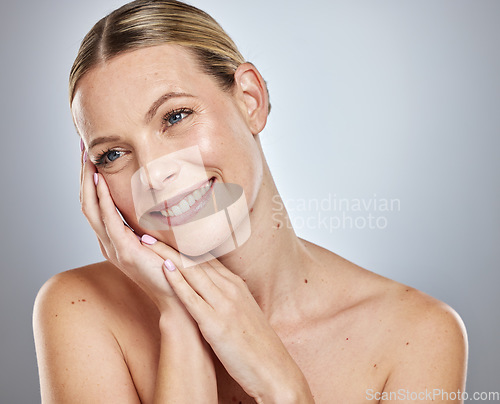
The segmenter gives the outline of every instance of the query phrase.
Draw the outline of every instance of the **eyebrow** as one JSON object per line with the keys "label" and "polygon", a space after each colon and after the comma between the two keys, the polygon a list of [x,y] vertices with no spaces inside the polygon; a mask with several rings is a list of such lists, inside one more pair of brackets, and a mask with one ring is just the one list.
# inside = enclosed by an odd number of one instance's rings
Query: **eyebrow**
{"label": "eyebrow", "polygon": [[[175,98],[182,97],[186,97],[195,98],[191,94],[179,92],[169,92],[161,96],[153,103],[148,111],[145,116],[145,123],[149,124],[154,117],[159,107],[164,103],[170,99]],[[120,140],[120,136],[103,136],[92,140],[89,145],[89,150],[98,145],[102,143],[116,141]]]}
{"label": "eyebrow", "polygon": [[118,136],[109,136],[107,137],[99,137],[95,139],[92,140],[89,145],[89,150],[96,146],[97,145],[108,142],[116,141],[120,140],[120,137]]}

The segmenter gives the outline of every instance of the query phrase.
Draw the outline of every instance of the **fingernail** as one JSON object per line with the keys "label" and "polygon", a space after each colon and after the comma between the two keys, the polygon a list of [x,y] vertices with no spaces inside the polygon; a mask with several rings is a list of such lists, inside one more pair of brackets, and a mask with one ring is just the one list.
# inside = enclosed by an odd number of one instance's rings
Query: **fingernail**
{"label": "fingernail", "polygon": [[84,152],[83,158],[84,164],[87,160],[87,156],[88,156],[86,149]]}
{"label": "fingernail", "polygon": [[98,177],[98,173],[94,173],[94,182],[96,186],[97,186],[99,178]]}
{"label": "fingernail", "polygon": [[82,139],[80,137],[80,146],[82,152],[84,149],[84,144]]}
{"label": "fingernail", "polygon": [[170,259],[166,259],[164,263],[166,267],[169,271],[174,271],[176,268],[172,261]]}
{"label": "fingernail", "polygon": [[141,241],[146,244],[151,245],[157,242],[157,240],[153,237],[147,234],[145,234],[141,237]]}

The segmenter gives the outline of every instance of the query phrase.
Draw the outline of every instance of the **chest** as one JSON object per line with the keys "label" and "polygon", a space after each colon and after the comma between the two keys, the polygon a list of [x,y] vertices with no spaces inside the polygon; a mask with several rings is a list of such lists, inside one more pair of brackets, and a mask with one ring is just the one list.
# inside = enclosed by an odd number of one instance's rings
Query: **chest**
{"label": "chest", "polygon": [[[306,328],[297,332],[279,334],[287,349],[304,374],[309,384],[316,403],[348,402],[353,403],[369,403],[368,396],[370,391],[381,391],[389,372],[389,368],[378,343],[370,338],[365,332],[350,332],[343,327],[337,327],[336,333],[331,323],[326,325]],[[159,331],[153,327],[142,327],[131,332],[123,343],[127,362],[136,387],[143,403],[153,402],[158,357],[160,352]],[[219,398],[219,403],[223,404],[242,403],[255,403],[231,377],[216,358],[214,362],[216,369]]]}

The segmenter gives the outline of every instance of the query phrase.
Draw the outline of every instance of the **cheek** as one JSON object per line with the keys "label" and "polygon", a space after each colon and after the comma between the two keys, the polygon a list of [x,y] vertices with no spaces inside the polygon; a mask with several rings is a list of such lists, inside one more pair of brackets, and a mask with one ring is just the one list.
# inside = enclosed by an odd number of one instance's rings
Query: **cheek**
{"label": "cheek", "polygon": [[130,224],[137,222],[131,190],[131,186],[130,179],[118,178],[105,178],[109,189],[110,193],[115,205],[124,217],[126,221]]}
{"label": "cheek", "polygon": [[204,136],[200,136],[200,145],[205,165],[208,170],[214,169],[221,172],[224,182],[238,184],[243,188],[248,204],[253,205],[262,181],[263,169],[263,162],[261,152],[255,139],[244,121],[236,112],[229,116],[223,114],[220,111],[218,116],[225,116],[225,118],[216,124],[205,127],[207,130]]}

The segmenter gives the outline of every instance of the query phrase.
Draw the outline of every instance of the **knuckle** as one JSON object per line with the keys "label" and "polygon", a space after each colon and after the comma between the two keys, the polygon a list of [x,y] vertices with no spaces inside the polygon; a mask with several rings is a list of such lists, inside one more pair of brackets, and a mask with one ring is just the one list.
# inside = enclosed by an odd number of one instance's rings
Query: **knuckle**
{"label": "knuckle", "polygon": [[219,309],[222,314],[226,317],[230,318],[234,318],[238,314],[236,309],[236,305],[234,303],[232,299],[223,299],[223,300],[220,304]]}
{"label": "knuckle", "polygon": [[227,297],[231,299],[233,301],[237,301],[241,296],[241,285],[240,285],[236,282],[232,283],[230,283],[227,287]]}

